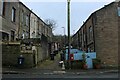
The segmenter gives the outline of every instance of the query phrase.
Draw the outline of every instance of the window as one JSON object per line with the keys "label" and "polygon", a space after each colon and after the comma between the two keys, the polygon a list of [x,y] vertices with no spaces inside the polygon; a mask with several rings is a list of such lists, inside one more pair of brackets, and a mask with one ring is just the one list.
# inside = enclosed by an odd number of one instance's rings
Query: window
{"label": "window", "polygon": [[16,10],[13,6],[12,11],[12,21],[15,22],[15,14]]}
{"label": "window", "polygon": [[92,35],[93,31],[91,25],[89,28],[89,40],[91,41],[93,37],[93,33]]}
{"label": "window", "polygon": [[2,15],[3,11],[3,0],[0,2],[0,15]]}
{"label": "window", "polygon": [[118,16],[120,16],[120,7],[118,7]]}
{"label": "window", "polygon": [[2,15],[5,16],[5,2],[3,2],[3,10]]}
{"label": "window", "polygon": [[26,19],[26,26],[28,26],[29,22],[29,18],[27,14]]}
{"label": "window", "polygon": [[82,33],[80,33],[80,42],[82,42]]}
{"label": "window", "polygon": [[84,33],[84,43],[86,38],[86,37]]}
{"label": "window", "polygon": [[9,34],[4,32],[1,32],[0,30],[0,34],[2,37],[1,36],[0,40],[4,41],[8,41],[9,39]]}
{"label": "window", "polygon": [[40,30],[39,27],[39,21],[37,21],[38,31]]}
{"label": "window", "polygon": [[5,4],[4,0],[1,0],[0,5],[0,15],[3,15],[4,17],[5,13]]}
{"label": "window", "polygon": [[22,18],[21,20],[23,23],[24,17],[24,11],[22,9],[21,18]]}
{"label": "window", "polygon": [[11,41],[14,41],[15,36],[15,32],[13,31],[11,31]]}

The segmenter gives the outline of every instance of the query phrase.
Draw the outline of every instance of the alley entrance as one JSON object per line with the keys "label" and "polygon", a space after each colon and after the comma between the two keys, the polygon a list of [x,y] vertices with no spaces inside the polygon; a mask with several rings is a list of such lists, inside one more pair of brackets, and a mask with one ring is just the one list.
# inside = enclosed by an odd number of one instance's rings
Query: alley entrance
{"label": "alley entrance", "polygon": [[58,55],[54,56],[54,60],[52,60],[49,58],[46,60],[45,60],[37,65],[36,68],[42,69],[46,69],[57,70],[61,70],[61,67],[59,66],[60,58],[60,54],[56,54]]}

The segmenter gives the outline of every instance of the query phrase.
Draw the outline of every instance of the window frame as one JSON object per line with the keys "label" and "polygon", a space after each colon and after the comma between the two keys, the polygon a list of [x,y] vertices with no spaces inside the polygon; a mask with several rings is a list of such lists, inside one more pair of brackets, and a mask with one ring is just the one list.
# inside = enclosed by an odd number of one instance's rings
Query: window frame
{"label": "window frame", "polygon": [[4,14],[3,13],[3,7],[4,3],[3,0],[1,0],[0,4],[1,8],[0,11],[0,15]]}
{"label": "window frame", "polygon": [[29,26],[29,16],[27,14],[25,18],[26,21],[25,22],[26,26]]}
{"label": "window frame", "polygon": [[21,14],[21,21],[23,24],[24,20],[24,11],[22,9]]}
{"label": "window frame", "polygon": [[12,22],[15,22],[16,18],[16,10],[13,6],[12,9],[12,15],[11,13],[12,17],[11,15],[12,19]]}
{"label": "window frame", "polygon": [[89,28],[89,41],[92,41],[93,37],[93,29],[91,25]]}
{"label": "window frame", "polygon": [[3,0],[1,0],[0,4],[1,2],[1,10],[0,14],[1,16],[5,16],[5,3],[7,3]]}

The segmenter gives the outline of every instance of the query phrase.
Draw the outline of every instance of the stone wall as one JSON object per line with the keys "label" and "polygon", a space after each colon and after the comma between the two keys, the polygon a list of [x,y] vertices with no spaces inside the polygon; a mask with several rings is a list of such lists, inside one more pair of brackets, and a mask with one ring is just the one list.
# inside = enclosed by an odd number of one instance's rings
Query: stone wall
{"label": "stone wall", "polygon": [[[18,62],[18,57],[22,54],[6,54],[2,54],[2,62],[3,66],[10,66],[19,67]],[[24,59],[24,61],[22,67],[27,68],[27,67],[31,67],[35,66],[33,62],[33,54],[24,53],[24,54],[21,55],[23,55]]]}
{"label": "stone wall", "polygon": [[5,45],[6,44],[2,45],[2,62],[3,66],[18,66],[18,57],[20,57],[20,55],[23,55],[24,58],[24,62],[23,67],[33,67],[34,65],[34,54],[30,53],[21,53],[20,50],[20,45],[18,44],[19,45],[15,45],[17,44]]}
{"label": "stone wall", "polygon": [[[24,59],[24,62],[23,67],[31,67],[35,66],[39,63],[43,61],[48,58],[49,58],[49,54],[50,54],[48,51],[48,47],[45,47],[49,45],[45,42],[45,39],[40,45],[40,43],[32,45],[18,44],[11,43],[7,44],[2,44],[2,62],[4,67],[4,65],[9,66],[9,65],[12,66],[18,66],[18,57],[19,59],[20,55],[23,55]],[[33,48],[34,45],[34,50]]]}

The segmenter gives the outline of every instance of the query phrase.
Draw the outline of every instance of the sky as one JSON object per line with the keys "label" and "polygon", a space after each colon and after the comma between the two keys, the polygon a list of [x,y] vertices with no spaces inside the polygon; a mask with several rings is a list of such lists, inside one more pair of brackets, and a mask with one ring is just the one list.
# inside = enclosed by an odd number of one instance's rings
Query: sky
{"label": "sky", "polygon": [[[54,31],[53,30],[54,35],[64,35],[64,30],[65,28],[65,33],[67,36],[67,0],[19,0],[22,2],[30,9],[42,19],[43,21],[47,19],[51,19],[56,21],[57,25],[57,26]],[[70,7],[70,34],[72,35],[83,25],[83,21],[85,22],[86,20],[90,15],[91,14],[97,10],[112,2],[113,1],[115,0],[82,0],[84,1],[78,0],[71,0]]]}

